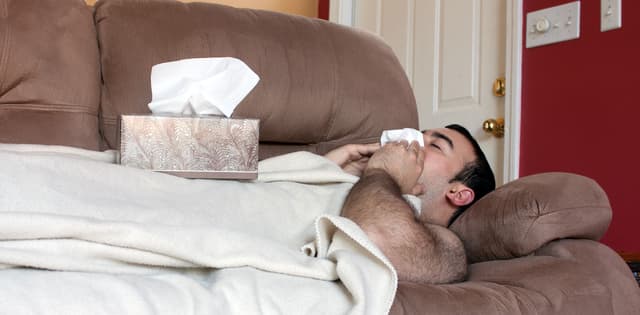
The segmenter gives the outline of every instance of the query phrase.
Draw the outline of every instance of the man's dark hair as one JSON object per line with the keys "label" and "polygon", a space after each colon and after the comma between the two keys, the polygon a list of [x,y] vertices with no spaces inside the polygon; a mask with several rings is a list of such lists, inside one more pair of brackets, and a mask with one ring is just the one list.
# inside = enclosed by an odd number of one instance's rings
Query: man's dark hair
{"label": "man's dark hair", "polygon": [[448,224],[449,226],[468,208],[479,199],[495,189],[495,178],[492,170],[483,152],[478,143],[465,127],[457,124],[446,125],[445,128],[457,131],[470,141],[473,147],[474,152],[476,156],[475,160],[466,164],[461,171],[456,174],[449,182],[460,182],[464,184],[474,191],[474,199],[467,205],[459,207],[449,220]]}

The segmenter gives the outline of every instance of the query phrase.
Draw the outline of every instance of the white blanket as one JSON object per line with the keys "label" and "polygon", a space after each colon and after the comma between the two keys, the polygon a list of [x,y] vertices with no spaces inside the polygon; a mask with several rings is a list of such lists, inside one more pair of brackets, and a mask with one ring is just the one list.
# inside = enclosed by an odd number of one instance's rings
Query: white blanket
{"label": "white blanket", "polygon": [[356,224],[339,215],[342,202],[356,178],[343,172],[336,166],[322,157],[300,151],[260,162],[258,180],[251,182],[205,180],[192,180],[116,165],[115,151],[93,152],[63,147],[23,145],[0,145],[0,305],[0,314],[365,314],[387,314],[394,298],[397,281],[396,273],[388,261]]}

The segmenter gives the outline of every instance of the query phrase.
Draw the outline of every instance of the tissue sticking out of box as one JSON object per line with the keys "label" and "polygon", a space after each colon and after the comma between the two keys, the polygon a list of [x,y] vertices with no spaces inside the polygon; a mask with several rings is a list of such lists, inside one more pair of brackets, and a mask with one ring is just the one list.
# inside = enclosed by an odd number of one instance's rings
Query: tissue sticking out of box
{"label": "tissue sticking out of box", "polygon": [[382,132],[380,140],[380,144],[383,145],[388,142],[395,142],[405,140],[410,143],[413,141],[417,141],[421,147],[424,147],[424,141],[423,134],[419,131],[415,129],[409,128],[404,128],[402,129],[386,130]]}
{"label": "tissue sticking out of box", "polygon": [[148,105],[152,113],[157,114],[196,115],[224,115],[229,118],[237,106],[255,86],[259,80],[258,75],[254,72],[241,60],[230,57],[217,57],[213,58],[199,58],[185,59],[153,65],[151,72],[151,80],[152,100]]}

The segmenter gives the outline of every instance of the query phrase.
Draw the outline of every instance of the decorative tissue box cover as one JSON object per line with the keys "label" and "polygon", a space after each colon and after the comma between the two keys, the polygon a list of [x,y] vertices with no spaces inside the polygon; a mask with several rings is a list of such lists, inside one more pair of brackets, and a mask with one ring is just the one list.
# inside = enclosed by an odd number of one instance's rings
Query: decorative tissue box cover
{"label": "decorative tissue box cover", "polygon": [[259,119],[249,119],[227,118],[220,116],[197,116],[191,117],[155,115],[122,115],[120,123],[120,164],[167,173],[189,178],[250,179],[257,179],[259,129]]}

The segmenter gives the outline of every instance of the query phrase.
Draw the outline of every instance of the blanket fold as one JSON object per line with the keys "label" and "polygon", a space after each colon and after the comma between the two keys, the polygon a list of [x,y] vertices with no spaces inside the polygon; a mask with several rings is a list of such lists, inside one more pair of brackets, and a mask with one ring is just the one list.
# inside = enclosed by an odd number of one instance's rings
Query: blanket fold
{"label": "blanket fold", "polygon": [[[33,297],[17,296],[4,285],[0,285],[0,293],[16,298],[15,303],[0,303],[0,313],[19,311],[37,299],[67,298],[64,291],[80,284],[91,287],[99,280],[106,291],[87,290],[72,306],[88,313],[106,313],[103,304],[111,299],[127,301],[115,288],[125,286],[133,304],[155,314],[162,304],[169,310],[183,306],[193,311],[180,314],[209,314],[225,310],[224,314],[301,314],[300,309],[310,314],[387,314],[393,300],[397,278],[394,268],[356,224],[339,216],[342,203],[352,185],[357,179],[321,156],[300,152],[265,160],[260,163],[258,180],[251,182],[215,180],[189,180],[168,175],[116,165],[113,151],[99,153],[63,147],[0,145],[0,263],[0,283],[19,283],[21,278],[34,286]],[[71,306],[49,309],[49,314],[65,314]],[[55,282],[41,282],[33,275],[44,273]],[[165,296],[168,291],[184,293],[172,299]],[[149,296],[148,303],[135,300],[145,295]],[[300,250],[306,245],[312,243],[311,251]],[[56,270],[56,274],[48,274],[45,270]]]}

